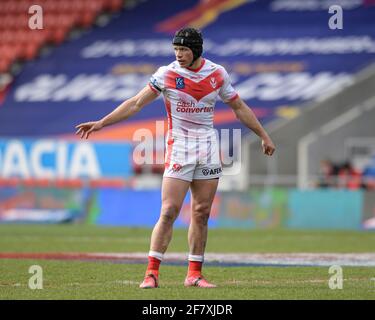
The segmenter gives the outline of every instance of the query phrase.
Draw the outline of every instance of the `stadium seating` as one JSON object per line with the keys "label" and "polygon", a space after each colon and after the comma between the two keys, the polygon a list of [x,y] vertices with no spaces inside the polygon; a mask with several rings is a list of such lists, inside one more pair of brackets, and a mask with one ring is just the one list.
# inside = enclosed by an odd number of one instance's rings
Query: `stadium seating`
{"label": "stadium seating", "polygon": [[[56,45],[62,44],[52,53],[24,66],[22,75],[0,97],[0,137],[48,137],[74,138],[74,125],[89,119],[99,119],[120,103],[142,89],[158,66],[168,64],[174,59],[171,44],[171,35],[182,23],[179,17],[184,16],[187,24],[201,28],[205,39],[204,56],[208,59],[224,65],[232,78],[232,84],[241,97],[252,109],[264,126],[274,120],[291,120],[304,116],[303,108],[307,105],[345,87],[347,92],[359,71],[365,69],[373,60],[375,29],[371,27],[375,18],[375,7],[354,2],[345,7],[345,28],[341,30],[331,30],[328,25],[329,16],[327,2],[315,1],[317,7],[310,7],[301,1],[230,1],[226,0],[202,1],[191,0],[181,1],[141,1],[130,10],[123,10],[107,24],[68,42],[63,42],[73,28],[88,28],[101,12],[115,12],[123,6],[123,0],[86,0],[68,1],[46,0],[39,2],[44,9],[44,30],[28,30],[25,10],[32,4],[32,0],[16,1],[2,1],[0,25],[0,72],[6,72],[14,62],[33,60],[45,44]],[[135,131],[141,127],[155,133],[155,121],[165,120],[165,110],[162,99],[157,99],[133,118],[95,134],[95,138],[104,141],[130,141]],[[214,126],[218,129],[241,129],[244,135],[251,131],[238,121],[231,110],[219,100],[215,107]],[[296,157],[290,157],[291,140],[300,138],[293,127],[292,133],[287,132],[278,151],[279,170],[287,165],[296,169]],[[267,172],[269,166],[259,151],[258,139],[254,144],[254,154],[262,158],[252,161],[250,175]],[[335,110],[324,108],[326,121],[332,120],[337,114]],[[303,129],[310,128],[315,118],[304,115],[307,119]],[[150,167],[149,172],[162,172],[162,167]],[[139,173],[142,168],[134,164],[132,173]],[[281,161],[281,153],[285,152],[285,166]],[[316,117],[316,126],[320,125],[322,117]],[[14,118],[21,126],[13,126]],[[294,170],[284,174],[294,176]],[[163,17],[154,13],[164,11]]]}
{"label": "stadium seating", "polygon": [[37,1],[43,10],[43,30],[31,30],[28,25],[29,19],[33,13],[28,13],[31,6],[36,2],[32,0],[15,1],[9,0],[2,2],[1,6],[0,33],[0,73],[9,72],[12,64],[19,60],[31,60],[35,58],[43,45],[47,44],[58,45],[62,43],[67,37],[70,31],[75,27],[84,28],[88,28],[95,22],[95,18],[102,12],[114,12],[120,10],[123,5],[123,0],[77,0],[61,1],[49,0]]}

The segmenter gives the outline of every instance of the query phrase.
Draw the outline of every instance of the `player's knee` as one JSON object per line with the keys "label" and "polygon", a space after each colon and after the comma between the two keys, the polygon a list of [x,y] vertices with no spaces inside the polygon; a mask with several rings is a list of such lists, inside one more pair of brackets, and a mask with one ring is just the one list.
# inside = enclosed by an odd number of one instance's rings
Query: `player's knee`
{"label": "player's knee", "polygon": [[208,203],[204,202],[200,203],[197,203],[193,205],[193,212],[197,215],[208,215],[210,211],[210,205]]}
{"label": "player's knee", "polygon": [[194,205],[192,215],[192,219],[197,223],[204,225],[208,223],[209,216],[210,212],[210,205],[209,205],[205,203],[200,203],[202,204],[198,204]]}
{"label": "player's knee", "polygon": [[160,220],[164,223],[170,224],[174,222],[177,217],[179,209],[178,206],[177,206],[173,204],[163,204],[162,207],[161,211]]}
{"label": "player's knee", "polygon": [[209,214],[196,214],[192,216],[192,220],[195,224],[199,225],[204,226],[208,224]]}

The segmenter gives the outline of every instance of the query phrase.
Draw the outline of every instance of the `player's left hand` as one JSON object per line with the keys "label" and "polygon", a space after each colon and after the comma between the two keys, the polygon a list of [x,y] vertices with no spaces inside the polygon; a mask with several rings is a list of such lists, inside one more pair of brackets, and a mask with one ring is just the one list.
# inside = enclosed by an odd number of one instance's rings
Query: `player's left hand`
{"label": "player's left hand", "polygon": [[275,146],[271,139],[268,137],[263,139],[262,140],[262,144],[263,152],[265,155],[272,156],[275,151]]}

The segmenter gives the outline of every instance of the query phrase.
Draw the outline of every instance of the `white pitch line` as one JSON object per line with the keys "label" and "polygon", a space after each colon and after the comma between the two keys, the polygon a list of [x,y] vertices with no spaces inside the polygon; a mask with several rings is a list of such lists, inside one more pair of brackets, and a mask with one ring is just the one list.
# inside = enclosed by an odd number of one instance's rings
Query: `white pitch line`
{"label": "white pitch line", "polygon": [[[330,266],[334,265],[347,266],[356,266],[375,267],[375,253],[205,253],[205,262],[214,265],[226,265],[234,266],[238,265],[261,266]],[[40,259],[63,260],[67,261],[71,260],[92,261],[108,261],[124,263],[145,263],[147,260],[148,252],[118,253],[91,253],[69,252],[45,253],[36,252],[34,253],[10,253],[4,252],[0,254],[0,259]],[[182,253],[170,252],[165,255],[165,262],[174,263],[183,263],[187,261],[187,253]]]}
{"label": "white pitch line", "polygon": [[[368,266],[375,267],[375,253],[261,253],[250,254],[246,253],[205,253],[205,262],[231,264],[277,265],[316,266],[329,266],[333,265],[348,266]],[[118,259],[143,260],[147,258],[147,253],[141,252],[136,252],[132,253],[96,253],[88,254],[92,257],[99,257]],[[187,260],[187,254],[172,252],[165,254],[164,262],[181,262]]]}

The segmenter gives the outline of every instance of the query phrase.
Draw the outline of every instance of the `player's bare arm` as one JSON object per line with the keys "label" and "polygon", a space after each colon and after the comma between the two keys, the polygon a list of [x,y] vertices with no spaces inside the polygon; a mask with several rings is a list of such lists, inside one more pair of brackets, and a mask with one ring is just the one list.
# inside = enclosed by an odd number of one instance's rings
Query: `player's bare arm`
{"label": "player's bare arm", "polygon": [[250,129],[256,133],[262,140],[263,153],[271,157],[275,150],[275,146],[271,139],[249,106],[239,97],[232,101],[227,103],[233,110],[237,118]]}
{"label": "player's bare arm", "polygon": [[108,126],[127,119],[137,113],[145,106],[151,102],[158,97],[158,94],[151,90],[149,86],[146,86],[135,96],[125,101],[110,113],[103,118],[97,121],[82,123],[76,126],[77,131],[76,134],[81,136],[81,138],[85,138],[87,139],[92,132],[101,130],[103,127]]}

